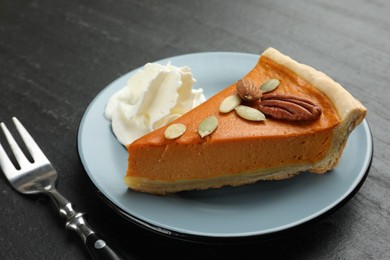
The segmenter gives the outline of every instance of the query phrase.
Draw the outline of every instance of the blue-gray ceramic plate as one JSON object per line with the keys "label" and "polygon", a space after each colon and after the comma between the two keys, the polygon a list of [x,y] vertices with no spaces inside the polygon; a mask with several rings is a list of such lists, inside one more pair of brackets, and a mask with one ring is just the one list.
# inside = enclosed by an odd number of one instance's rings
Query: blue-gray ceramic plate
{"label": "blue-gray ceramic plate", "polygon": [[[111,131],[110,122],[105,119],[103,114],[107,101],[114,93],[125,85],[129,77],[138,70],[134,70],[116,80],[109,85],[91,102],[81,122],[78,135],[78,147],[81,160],[89,177],[103,196],[116,211],[128,219],[155,232],[182,239],[208,241],[238,240],[270,236],[301,226],[329,213],[343,204],[355,194],[365,180],[372,160],[373,146],[371,133],[366,119],[354,130],[349,139],[340,162],[336,169],[324,175],[304,173],[292,179],[280,181],[264,181],[245,186],[197,191],[183,192],[166,196],[156,196],[128,190],[123,180],[127,167],[127,151],[115,138]],[[172,57],[157,62],[165,64],[169,61],[176,66],[189,65],[197,81],[194,88],[203,88],[207,97],[209,97],[240,79],[255,66],[259,56],[252,54],[220,52],[211,53],[198,53]]]}

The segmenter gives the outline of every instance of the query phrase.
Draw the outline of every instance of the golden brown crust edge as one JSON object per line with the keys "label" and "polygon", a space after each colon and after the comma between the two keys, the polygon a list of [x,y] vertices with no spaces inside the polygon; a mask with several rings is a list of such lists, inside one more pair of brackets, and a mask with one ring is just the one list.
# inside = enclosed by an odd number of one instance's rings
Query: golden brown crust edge
{"label": "golden brown crust edge", "polygon": [[176,192],[188,190],[202,190],[212,188],[219,188],[225,186],[238,186],[246,184],[254,183],[261,180],[279,180],[291,178],[301,172],[306,170],[309,166],[304,166],[295,166],[291,167],[287,170],[284,168],[267,169],[266,171],[260,171],[249,173],[243,173],[235,175],[231,175],[221,176],[216,178],[170,181],[150,180],[146,178],[132,177],[125,176],[125,183],[134,190],[159,195],[163,195]]}
{"label": "golden brown crust edge", "polygon": [[211,188],[218,188],[226,185],[235,186],[252,183],[261,180],[280,180],[290,178],[304,171],[308,171],[320,174],[324,173],[334,168],[338,163],[350,133],[361,123],[367,113],[367,109],[338,83],[322,72],[318,71],[311,67],[300,63],[272,48],[269,48],[261,54],[267,57],[279,64],[287,68],[307,81],[317,88],[322,92],[331,100],[339,114],[342,121],[338,127],[334,130],[332,146],[329,151],[328,155],[323,159],[313,165],[297,165],[288,167],[269,169],[252,173],[243,173],[232,176],[222,176],[217,178],[207,179],[184,180],[173,182],[160,181],[126,176],[125,179],[126,184],[133,189],[139,191],[162,195],[185,190],[199,190]]}
{"label": "golden brown crust edge", "polygon": [[[356,126],[362,121],[366,113],[367,109],[345,89],[340,84],[336,82],[324,73],[304,64],[301,64],[273,48],[269,48],[264,51],[262,55],[267,57],[298,75],[310,83],[322,92],[332,101],[342,120],[348,120],[348,118],[356,118]],[[355,117],[358,115],[358,118]]]}

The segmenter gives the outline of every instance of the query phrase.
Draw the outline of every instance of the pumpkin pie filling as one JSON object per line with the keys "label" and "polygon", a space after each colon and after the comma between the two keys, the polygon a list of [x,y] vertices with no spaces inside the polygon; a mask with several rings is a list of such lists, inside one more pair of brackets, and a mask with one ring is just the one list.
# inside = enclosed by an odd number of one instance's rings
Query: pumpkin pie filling
{"label": "pumpkin pie filling", "polygon": [[[185,125],[187,129],[180,137],[171,140],[164,137],[166,126],[149,133],[128,145],[129,161],[125,182],[132,189],[151,193],[162,194],[184,190],[213,188],[228,185],[234,186],[255,182],[259,180],[275,180],[289,178],[303,171],[309,171],[321,174],[333,169],[337,164],[349,134],[364,117],[365,109],[360,103],[356,103],[360,114],[351,115],[336,105],[327,92],[315,85],[317,79],[311,81],[312,73],[316,77],[325,77],[325,81],[330,79],[314,69],[296,62],[273,49],[268,49],[260,58],[256,66],[244,77],[259,85],[268,80],[275,78],[280,80],[280,84],[274,93],[291,95],[312,101],[321,108],[322,113],[317,120],[301,121],[290,121],[275,119],[269,116],[264,122],[252,122],[239,117],[236,113],[221,113],[218,109],[222,101],[227,97],[237,93],[235,83],[209,99],[204,103],[188,112],[172,123],[180,123]],[[213,133],[203,138],[198,134],[197,129],[202,120],[211,115],[218,119],[218,126]]]}

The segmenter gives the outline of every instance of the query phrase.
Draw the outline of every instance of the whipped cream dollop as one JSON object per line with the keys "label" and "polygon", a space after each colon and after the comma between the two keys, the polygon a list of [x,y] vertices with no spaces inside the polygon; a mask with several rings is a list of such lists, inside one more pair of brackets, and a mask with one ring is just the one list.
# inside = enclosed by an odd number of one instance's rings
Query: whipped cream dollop
{"label": "whipped cream dollop", "polygon": [[109,100],[106,106],[104,114],[107,119],[112,121],[112,130],[119,142],[125,146],[144,135],[171,122],[206,100],[202,89],[192,89],[195,82],[190,67],[176,67],[170,64],[165,66],[157,63],[147,63],[144,67],[128,80],[127,85],[114,94]]}

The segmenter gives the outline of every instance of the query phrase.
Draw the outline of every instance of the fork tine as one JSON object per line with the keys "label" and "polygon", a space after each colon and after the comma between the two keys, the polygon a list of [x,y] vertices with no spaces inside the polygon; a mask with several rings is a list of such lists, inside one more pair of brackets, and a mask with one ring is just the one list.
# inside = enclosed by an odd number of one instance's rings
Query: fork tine
{"label": "fork tine", "polygon": [[31,155],[34,160],[34,162],[38,161],[43,162],[41,161],[49,162],[47,158],[42,151],[35,141],[25,128],[21,123],[16,117],[13,117],[12,119],[16,127],[26,146]]}
{"label": "fork tine", "polygon": [[5,136],[14,155],[21,169],[22,168],[30,163],[24,154],[15,140],[4,123],[1,123],[1,127]]}
{"label": "fork tine", "polygon": [[12,179],[15,168],[15,167],[9,158],[3,147],[0,142],[0,166],[3,172],[6,176],[8,179]]}

